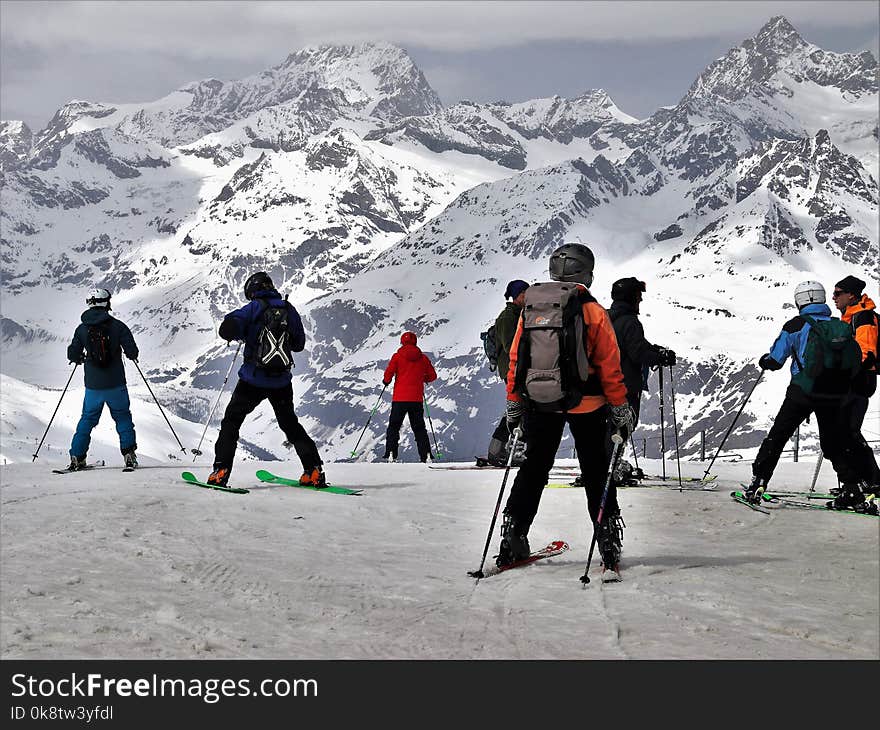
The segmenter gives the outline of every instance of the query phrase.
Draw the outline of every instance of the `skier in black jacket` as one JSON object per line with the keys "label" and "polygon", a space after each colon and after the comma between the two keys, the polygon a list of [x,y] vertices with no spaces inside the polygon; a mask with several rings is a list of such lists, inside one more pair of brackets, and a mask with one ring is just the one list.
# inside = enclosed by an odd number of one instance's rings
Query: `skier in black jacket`
{"label": "skier in black jacket", "polygon": [[664,366],[673,366],[676,362],[676,356],[672,350],[652,344],[646,340],[643,327],[638,318],[639,305],[642,301],[642,293],[646,291],[646,283],[633,277],[627,277],[614,282],[611,293],[612,299],[609,315],[616,335],[621,356],[621,366],[627,391],[627,399],[634,412],[637,424],[640,408],[641,391],[647,391],[648,372],[651,367]]}
{"label": "skier in black jacket", "polygon": [[[244,363],[238,371],[239,379],[225,412],[216,444],[213,469],[207,484],[226,486],[231,472],[241,426],[245,418],[264,400],[268,399],[274,411],[278,424],[302,462],[303,474],[299,479],[300,484],[323,488],[327,486],[321,458],[314,442],[299,422],[294,410],[292,384],[292,353],[303,351],[306,339],[304,329],[298,311],[278,293],[270,277],[264,272],[256,272],[247,279],[244,286],[244,294],[249,303],[225,316],[217,332],[226,341],[239,340],[245,342]],[[279,327],[285,331],[274,333],[266,328],[266,318],[271,315],[278,317]]]}

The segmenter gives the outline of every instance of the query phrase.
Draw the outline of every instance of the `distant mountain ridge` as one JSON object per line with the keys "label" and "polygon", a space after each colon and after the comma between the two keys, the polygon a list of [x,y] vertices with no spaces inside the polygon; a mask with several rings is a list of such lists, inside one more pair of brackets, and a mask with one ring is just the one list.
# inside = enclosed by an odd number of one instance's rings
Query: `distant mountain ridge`
{"label": "distant mountain ridge", "polygon": [[[703,71],[680,102],[640,121],[623,113],[601,88],[576,97],[482,104],[463,101],[445,107],[405,51],[386,43],[303,49],[272,68],[239,81],[199,80],[149,104],[68,103],[36,134],[19,122],[0,122],[4,311],[3,348],[16,348],[16,359],[4,358],[4,372],[23,381],[50,384],[64,378],[59,342],[76,323],[84,289],[99,283],[114,291],[114,308],[135,327],[146,371],[176,415],[199,423],[206,416],[232,355],[215,333],[221,315],[241,302],[241,285],[251,271],[265,269],[303,312],[309,335],[308,351],[296,359],[297,409],[331,458],[343,458],[374,399],[376,378],[403,329],[414,329],[435,360],[440,378],[429,390],[431,410],[447,455],[468,459],[481,450],[502,405],[500,382],[484,368],[478,333],[500,311],[507,278],[546,279],[546,257],[563,240],[582,240],[597,252],[596,295],[603,304],[616,275],[637,275],[649,282],[643,319],[649,339],[671,346],[683,357],[677,378],[684,446],[692,453],[702,428],[717,437],[745,382],[757,373],[752,362],[774,336],[795,281],[878,271],[877,62],[870,53],[836,55],[805,42],[786,19],[778,17]],[[782,376],[754,399],[731,445],[753,446],[780,393]],[[257,415],[245,432],[247,440],[285,459],[270,418]],[[646,399],[641,433],[657,435],[656,393]],[[381,440],[385,425],[377,418],[364,443]]]}

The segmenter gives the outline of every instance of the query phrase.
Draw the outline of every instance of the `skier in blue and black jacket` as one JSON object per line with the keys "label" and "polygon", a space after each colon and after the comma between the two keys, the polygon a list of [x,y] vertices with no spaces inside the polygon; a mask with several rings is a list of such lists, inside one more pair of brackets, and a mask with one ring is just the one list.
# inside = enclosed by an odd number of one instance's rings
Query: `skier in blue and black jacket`
{"label": "skier in blue and black jacket", "polygon": [[317,447],[305,431],[294,412],[291,369],[293,352],[302,352],[305,344],[305,334],[300,316],[294,307],[280,295],[266,272],[257,272],[248,278],[244,286],[244,294],[249,303],[227,315],[219,327],[219,336],[228,341],[244,341],[244,362],[238,373],[239,379],[225,412],[216,444],[214,466],[207,483],[223,486],[227,484],[233,463],[241,426],[245,418],[265,399],[269,399],[279,425],[302,462],[303,474],[299,480],[301,484],[325,488],[326,481]]}
{"label": "skier in blue and black jacket", "polygon": [[801,422],[814,413],[817,421],[822,452],[832,464],[842,484],[842,493],[829,505],[836,508],[857,507],[865,502],[859,486],[860,479],[863,475],[858,456],[853,453],[848,424],[843,415],[842,405],[849,392],[850,384],[844,383],[838,392],[805,392],[803,367],[809,334],[812,326],[809,319],[818,322],[832,320],[831,311],[825,302],[826,296],[824,287],[816,281],[806,281],[797,286],[794,299],[800,313],[785,323],[769,352],[759,359],[759,366],[764,370],[780,370],[788,358],[793,358],[790,368],[792,379],[782,404],[770,430],[763,441],[753,464],[753,479],[745,493],[746,499],[758,503],[772,476],[785,445],[793,435]]}

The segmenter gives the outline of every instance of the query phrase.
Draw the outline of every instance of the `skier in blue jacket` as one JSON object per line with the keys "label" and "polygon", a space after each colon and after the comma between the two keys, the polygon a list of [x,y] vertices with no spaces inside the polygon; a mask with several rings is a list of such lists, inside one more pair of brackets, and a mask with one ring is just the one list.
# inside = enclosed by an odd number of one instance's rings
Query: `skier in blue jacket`
{"label": "skier in blue jacket", "polygon": [[814,281],[806,281],[797,286],[794,299],[800,314],[785,323],[769,352],[759,359],[759,366],[764,370],[780,370],[788,358],[792,358],[790,369],[792,381],[788,387],[784,400],[770,430],[761,445],[752,467],[754,478],[744,494],[748,500],[758,502],[766,489],[785,446],[797,428],[810,414],[815,413],[822,451],[832,464],[842,484],[842,494],[828,505],[837,508],[858,507],[866,502],[859,485],[861,475],[858,461],[852,451],[848,425],[842,414],[842,405],[848,393],[848,385],[839,393],[806,393],[798,383],[811,326],[807,317],[817,322],[831,320],[831,311],[825,302],[826,295],[823,285]]}
{"label": "skier in blue jacket", "polygon": [[139,353],[131,331],[126,325],[109,314],[111,294],[107,289],[98,288],[91,291],[86,300],[88,307],[81,315],[81,323],[76,329],[66,353],[70,362],[84,365],[85,392],[82,411],[69,451],[71,461],[68,470],[75,471],[85,467],[92,431],[99,422],[105,403],[115,423],[126,468],[136,468],[136,436],[131,413],[122,357],[123,352],[128,359],[136,361]]}
{"label": "skier in blue jacket", "polygon": [[325,488],[326,481],[317,447],[300,423],[294,411],[291,368],[293,364],[292,353],[303,351],[305,343],[305,334],[300,316],[294,307],[280,296],[266,272],[257,272],[248,278],[244,286],[244,294],[249,303],[227,315],[219,327],[219,336],[228,341],[239,340],[244,342],[244,363],[238,371],[239,379],[225,412],[215,447],[215,461],[207,483],[223,486],[228,482],[243,421],[264,399],[268,399],[275,413],[277,422],[302,461],[303,474],[299,479],[300,483]]}

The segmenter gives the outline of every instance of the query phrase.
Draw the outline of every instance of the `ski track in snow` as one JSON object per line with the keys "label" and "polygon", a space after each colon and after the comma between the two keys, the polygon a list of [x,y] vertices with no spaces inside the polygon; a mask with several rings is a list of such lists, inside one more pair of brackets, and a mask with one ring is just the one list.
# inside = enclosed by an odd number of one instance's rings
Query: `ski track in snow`
{"label": "ski track in snow", "polygon": [[[547,489],[529,536],[534,547],[564,538],[572,548],[561,556],[475,582],[466,572],[477,567],[504,472],[427,470],[420,464],[330,464],[327,469],[331,482],[365,488],[361,498],[259,484],[253,474],[261,466],[287,475],[299,471],[291,464],[240,461],[231,483],[253,489],[249,495],[226,494],[185,485],[173,470],[146,470],[127,475],[111,468],[64,476],[48,475],[49,465],[13,465],[0,468],[2,570],[0,576],[2,658],[601,659],[877,659],[880,655],[877,520],[806,510],[777,510],[766,516],[734,503],[727,494],[748,477],[748,464],[716,463],[717,490],[701,492],[643,488],[620,491],[625,525],[622,583],[602,584],[598,553],[594,553],[589,586],[580,584],[591,536],[580,489]],[[812,475],[813,463],[781,463],[773,486],[804,489]],[[691,461],[681,466],[690,475],[702,475],[703,465]],[[498,523],[485,564],[498,550]]]}

